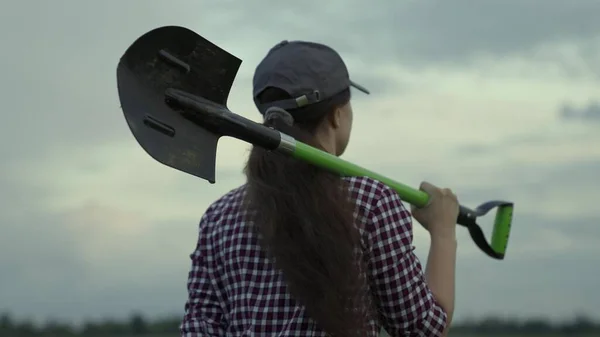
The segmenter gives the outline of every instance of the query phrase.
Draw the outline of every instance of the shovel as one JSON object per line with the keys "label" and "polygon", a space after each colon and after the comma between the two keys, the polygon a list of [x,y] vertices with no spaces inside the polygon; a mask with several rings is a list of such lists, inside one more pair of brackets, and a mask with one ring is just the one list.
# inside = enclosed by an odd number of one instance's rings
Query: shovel
{"label": "shovel", "polygon": [[[217,143],[220,137],[227,136],[304,161],[343,176],[365,176],[379,181],[394,189],[403,200],[417,207],[425,207],[429,201],[429,196],[424,192],[411,187],[298,141],[288,135],[250,120],[232,112],[227,107],[227,100],[233,83],[242,61],[186,27],[164,26],[150,31],[141,36],[129,47],[121,58],[117,68],[118,92],[124,116],[137,142],[149,155],[162,164],[215,183]],[[461,205],[457,224],[467,228],[474,243],[489,257],[504,260],[510,233],[514,204],[507,201],[495,200],[486,202],[473,209]],[[476,220],[496,208],[491,242],[488,242]]]}

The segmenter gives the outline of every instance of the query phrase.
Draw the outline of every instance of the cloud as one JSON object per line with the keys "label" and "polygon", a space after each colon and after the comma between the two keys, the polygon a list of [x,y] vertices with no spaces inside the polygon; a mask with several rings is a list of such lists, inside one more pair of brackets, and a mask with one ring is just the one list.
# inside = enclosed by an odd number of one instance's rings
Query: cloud
{"label": "cloud", "polygon": [[[1,309],[8,309],[21,316],[32,316],[38,319],[52,317],[81,319],[89,315],[96,317],[117,317],[141,308],[159,314],[168,314],[181,311],[181,301],[185,300],[185,279],[188,265],[186,257],[194,249],[195,237],[186,229],[193,228],[197,220],[184,221],[176,219],[166,222],[155,221],[141,213],[134,213],[105,206],[96,202],[91,202],[59,213],[28,214],[15,218],[13,223],[4,224],[2,230],[0,262],[4,272],[0,282]],[[172,261],[172,256],[178,256],[177,261]],[[156,308],[156,303],[165,303]]]}
{"label": "cloud", "polygon": [[592,101],[587,106],[583,106],[580,108],[575,107],[570,104],[564,104],[560,109],[560,117],[565,120],[577,120],[595,122],[600,121],[600,101]]}
{"label": "cloud", "polygon": [[[488,315],[523,318],[532,317],[547,317],[560,321],[567,320],[582,311],[594,318],[599,317],[597,304],[600,299],[597,293],[586,289],[592,289],[600,277],[597,268],[590,267],[598,264],[598,259],[588,252],[576,252],[528,256],[524,254],[517,259],[509,257],[503,261],[459,259],[457,263],[457,319],[478,318]],[[550,313],[544,308],[560,307]]]}
{"label": "cloud", "polygon": [[[385,0],[375,6],[359,1],[346,1],[342,7],[334,1],[325,5],[317,1],[310,1],[299,4],[291,4],[274,1],[265,1],[249,3],[226,1],[231,7],[229,21],[222,20],[214,28],[227,31],[235,27],[244,26],[243,37],[272,35],[279,39],[290,39],[292,34],[299,38],[307,38],[329,41],[346,54],[360,54],[367,58],[391,60],[412,65],[430,65],[445,62],[457,64],[471,61],[481,55],[503,57],[534,50],[542,46],[577,41],[583,44],[598,37],[600,25],[594,14],[600,10],[600,4],[593,0],[570,2],[555,0],[544,1],[544,6],[540,6],[539,2],[514,0],[502,1],[487,0],[474,2],[463,0],[449,2],[437,0],[413,1],[409,0],[397,1]],[[286,27],[278,32],[269,31],[272,26]],[[253,19],[248,19],[244,13],[253,12]],[[213,4],[207,10],[217,10]]]}

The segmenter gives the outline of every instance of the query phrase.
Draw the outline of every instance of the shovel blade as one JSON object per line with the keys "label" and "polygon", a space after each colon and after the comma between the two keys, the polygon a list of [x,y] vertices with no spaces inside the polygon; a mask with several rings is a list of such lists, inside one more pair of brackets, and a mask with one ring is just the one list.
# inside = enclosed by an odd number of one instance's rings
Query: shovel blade
{"label": "shovel blade", "polygon": [[176,26],[165,26],[150,31],[140,37],[129,47],[121,58],[117,68],[118,91],[122,110],[131,131],[138,143],[149,155],[162,164],[215,183],[215,174],[217,143],[221,135],[207,130],[191,122],[165,103],[165,90],[170,89],[179,89],[199,96],[218,104],[226,106],[228,95],[242,61],[188,29]]}

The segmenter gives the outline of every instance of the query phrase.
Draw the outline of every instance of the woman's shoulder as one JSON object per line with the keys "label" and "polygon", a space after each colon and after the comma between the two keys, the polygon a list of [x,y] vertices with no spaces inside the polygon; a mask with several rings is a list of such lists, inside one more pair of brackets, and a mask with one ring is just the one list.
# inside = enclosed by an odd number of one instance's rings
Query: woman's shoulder
{"label": "woman's shoulder", "polygon": [[244,184],[230,190],[212,202],[208,207],[205,212],[203,217],[206,220],[215,220],[215,218],[227,213],[239,212],[243,202],[243,198],[245,194],[246,190],[246,185]]}
{"label": "woman's shoulder", "polygon": [[377,203],[382,198],[390,195],[390,193],[396,193],[395,191],[381,181],[365,176],[352,176],[344,178],[348,183],[351,194],[360,201],[367,204]]}
{"label": "woman's shoulder", "polygon": [[400,197],[397,192],[387,185],[380,181],[369,177],[361,176],[344,177],[344,179],[348,182],[348,186],[351,196],[360,207],[370,212],[382,207],[387,208],[387,212],[395,210],[389,209],[390,205],[396,207],[398,212],[405,212]]}

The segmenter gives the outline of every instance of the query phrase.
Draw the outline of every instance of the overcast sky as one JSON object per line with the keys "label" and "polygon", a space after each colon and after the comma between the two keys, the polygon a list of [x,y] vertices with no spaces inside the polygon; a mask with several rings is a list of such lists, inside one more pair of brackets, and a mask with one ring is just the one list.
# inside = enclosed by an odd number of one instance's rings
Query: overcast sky
{"label": "overcast sky", "polygon": [[[516,203],[512,236],[505,261],[492,260],[476,249],[465,230],[460,227],[456,314],[458,320],[490,314],[565,317],[584,312],[600,318],[600,207],[600,35],[600,0],[457,0],[423,1],[381,0],[375,5],[363,1],[343,0],[290,2],[269,0],[165,1],[0,0],[1,81],[0,168],[0,308],[21,316],[75,320],[122,316],[136,309],[148,315],[181,314],[186,297],[186,277],[195,244],[198,220],[211,201],[245,181],[241,171],[248,148],[244,143],[224,138],[219,145],[216,186],[161,165],[146,154],[133,138],[123,118],[116,87],[116,65],[123,52],[140,35],[162,25],[180,25],[192,29],[244,61],[229,99],[231,110],[258,121],[251,95],[251,76],[256,65],[271,46],[284,39],[312,40],[329,44],[343,54],[354,80],[370,88],[371,96],[354,95],[355,123],[352,142],[344,158],[416,187],[424,179],[455,189],[463,204],[473,207],[488,199],[509,199]],[[429,244],[425,231],[415,224],[415,246],[424,263]],[[491,218],[483,220],[489,236]]]}

